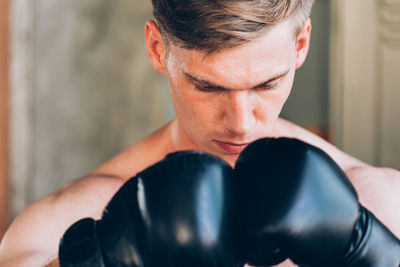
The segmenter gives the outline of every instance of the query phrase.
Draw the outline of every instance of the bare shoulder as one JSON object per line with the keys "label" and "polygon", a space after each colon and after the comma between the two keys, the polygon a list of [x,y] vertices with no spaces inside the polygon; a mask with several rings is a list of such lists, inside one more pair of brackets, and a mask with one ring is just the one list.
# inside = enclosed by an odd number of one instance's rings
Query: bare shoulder
{"label": "bare shoulder", "polygon": [[14,221],[6,233],[0,246],[0,266],[42,266],[57,256],[59,242],[63,234],[69,226],[81,218],[88,217],[99,218],[104,208],[110,199],[122,185],[125,180],[115,176],[90,176],[74,180],[55,192],[33,203],[20,214]]}
{"label": "bare shoulder", "polygon": [[128,179],[136,175],[138,172],[163,159],[165,155],[172,151],[170,139],[170,122],[164,126],[137,143],[131,146],[97,168],[90,174],[95,175],[116,175],[125,179]]}
{"label": "bare shoulder", "polygon": [[295,138],[303,141],[319,148],[327,153],[344,171],[357,167],[365,167],[369,166],[369,165],[354,157],[342,151],[332,144],[318,136],[305,129],[300,126],[286,120],[279,118],[274,136],[279,137],[286,137]]}
{"label": "bare shoulder", "polygon": [[74,180],[55,192],[33,203],[16,218],[6,233],[0,246],[0,266],[43,266],[56,257],[58,252],[58,246],[60,239],[69,226],[80,219],[85,217],[100,218],[104,208],[123,183],[140,171],[163,158],[171,149],[169,145],[168,124],[146,138],[130,147],[94,170],[85,177]]}
{"label": "bare shoulder", "polygon": [[356,167],[345,172],[356,189],[360,200],[360,203],[372,212],[382,222],[399,238],[400,238],[400,189],[400,172],[390,168],[380,168],[368,166],[363,167]]}
{"label": "bare shoulder", "polygon": [[400,238],[400,172],[396,170],[388,168],[377,168],[363,162],[342,151],[333,145],[303,128],[297,125],[283,119],[279,119],[275,136],[277,137],[282,136],[287,137],[296,138],[311,144],[325,151],[344,171],[355,188],[358,194],[361,203],[375,215],[379,219],[396,235]]}

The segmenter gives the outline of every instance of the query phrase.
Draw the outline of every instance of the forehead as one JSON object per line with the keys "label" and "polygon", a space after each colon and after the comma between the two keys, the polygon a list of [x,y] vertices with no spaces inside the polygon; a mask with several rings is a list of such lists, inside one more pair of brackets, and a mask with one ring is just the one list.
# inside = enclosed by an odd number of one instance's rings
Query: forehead
{"label": "forehead", "polygon": [[222,80],[226,86],[231,88],[247,86],[251,86],[255,83],[260,82],[289,68],[289,66],[295,59],[295,39],[293,33],[293,27],[288,23],[282,23],[273,27],[259,38],[243,45],[233,48],[212,53],[208,55],[202,51],[186,49],[171,45],[168,59],[169,63],[172,63],[173,67],[184,73],[187,73],[202,79],[209,81],[217,81],[220,85]]}

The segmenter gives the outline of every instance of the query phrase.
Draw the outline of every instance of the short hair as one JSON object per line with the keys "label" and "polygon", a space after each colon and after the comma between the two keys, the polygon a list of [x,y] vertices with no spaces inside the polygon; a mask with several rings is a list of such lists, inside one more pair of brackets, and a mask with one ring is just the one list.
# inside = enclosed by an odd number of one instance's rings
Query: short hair
{"label": "short hair", "polygon": [[235,47],[248,42],[257,38],[273,26],[290,19],[294,26],[294,33],[296,37],[300,31],[305,21],[310,15],[314,0],[152,0],[153,8],[153,14],[156,22],[162,33],[163,38],[168,42],[173,41],[183,48],[205,50],[210,53],[214,51]]}

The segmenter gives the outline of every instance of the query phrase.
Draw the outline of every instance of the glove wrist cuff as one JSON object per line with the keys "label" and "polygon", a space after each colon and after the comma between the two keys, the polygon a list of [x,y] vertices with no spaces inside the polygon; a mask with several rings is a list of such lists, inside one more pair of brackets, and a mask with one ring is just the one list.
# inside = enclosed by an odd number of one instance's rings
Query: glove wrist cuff
{"label": "glove wrist cuff", "polygon": [[361,206],[360,217],[356,227],[359,227],[353,232],[357,241],[350,245],[349,253],[346,254],[345,261],[343,265],[347,267],[356,267],[369,266],[373,267],[384,266],[390,266],[397,267],[400,263],[400,241],[370,212]]}

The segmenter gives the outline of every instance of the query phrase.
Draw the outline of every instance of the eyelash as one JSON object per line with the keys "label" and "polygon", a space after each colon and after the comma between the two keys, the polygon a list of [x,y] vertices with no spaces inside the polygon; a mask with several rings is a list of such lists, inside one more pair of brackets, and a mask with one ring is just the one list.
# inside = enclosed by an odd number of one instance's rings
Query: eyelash
{"label": "eyelash", "polygon": [[276,85],[277,87],[277,82],[272,83],[274,84],[269,84],[263,85],[257,88],[258,89],[260,89],[262,91],[270,91],[274,89],[275,89]]}
{"label": "eyelash", "polygon": [[205,93],[218,93],[225,92],[227,91],[221,88],[217,88],[208,86],[204,86],[198,85],[196,83],[195,87],[197,90]]}
{"label": "eyelash", "polygon": [[[203,86],[195,84],[195,87],[198,91],[206,93],[223,93],[229,91],[222,88],[218,88],[207,86]],[[274,90],[278,83],[277,81],[272,84],[268,84],[257,87],[256,90],[265,91],[269,91]]]}

